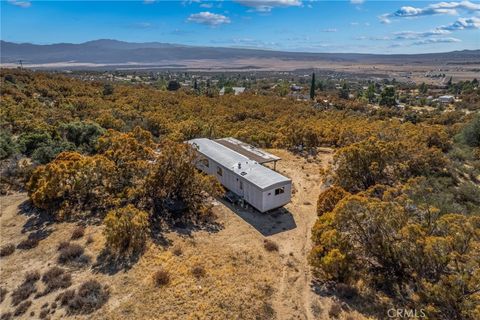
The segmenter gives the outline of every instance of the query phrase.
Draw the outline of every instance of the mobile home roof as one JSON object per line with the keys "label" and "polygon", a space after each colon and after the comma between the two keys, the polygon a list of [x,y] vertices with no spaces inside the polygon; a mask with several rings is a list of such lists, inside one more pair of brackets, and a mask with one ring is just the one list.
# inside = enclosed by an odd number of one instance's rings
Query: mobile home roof
{"label": "mobile home roof", "polygon": [[[274,171],[223,145],[210,139],[202,138],[189,140],[188,142],[198,148],[199,152],[210,159],[227,168],[234,172],[248,181],[262,189],[265,189],[276,184],[290,181],[290,179]],[[238,166],[240,163],[240,169]]]}

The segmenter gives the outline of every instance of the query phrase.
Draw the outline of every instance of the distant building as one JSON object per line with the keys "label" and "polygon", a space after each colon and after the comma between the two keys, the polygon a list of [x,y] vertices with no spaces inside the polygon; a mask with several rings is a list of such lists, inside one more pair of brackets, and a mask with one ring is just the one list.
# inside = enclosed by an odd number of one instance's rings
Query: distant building
{"label": "distant building", "polygon": [[[233,91],[234,91],[234,95],[238,95],[242,93],[244,93],[245,89],[245,87],[232,87]],[[225,93],[225,87],[222,87],[222,88],[219,93],[219,95],[224,95]]]}
{"label": "distant building", "polygon": [[247,144],[233,138],[225,138],[216,140],[212,140],[204,138],[198,138],[187,141],[196,149],[198,154],[197,168],[209,175],[215,176],[224,187],[261,212],[265,212],[277,208],[281,207],[290,202],[291,198],[292,184],[292,180],[275,171],[263,166],[262,163],[272,162],[276,163],[280,158]]}
{"label": "distant building", "polygon": [[453,103],[455,100],[454,96],[450,95],[446,95],[438,97],[438,102],[445,104]]}
{"label": "distant building", "polygon": [[289,88],[293,91],[301,91],[303,88],[304,87],[300,86],[294,84]]}

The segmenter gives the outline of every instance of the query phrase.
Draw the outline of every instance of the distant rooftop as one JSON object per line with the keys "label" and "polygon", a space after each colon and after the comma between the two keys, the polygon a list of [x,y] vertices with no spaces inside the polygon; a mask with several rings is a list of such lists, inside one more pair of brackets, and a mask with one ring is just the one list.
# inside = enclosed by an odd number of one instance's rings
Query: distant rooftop
{"label": "distant rooftop", "polygon": [[188,143],[198,148],[198,151],[205,156],[227,168],[241,176],[246,180],[263,189],[267,188],[278,183],[289,181],[291,180],[277,172],[263,166],[256,161],[245,156],[216,141],[205,138],[198,138],[187,141]]}

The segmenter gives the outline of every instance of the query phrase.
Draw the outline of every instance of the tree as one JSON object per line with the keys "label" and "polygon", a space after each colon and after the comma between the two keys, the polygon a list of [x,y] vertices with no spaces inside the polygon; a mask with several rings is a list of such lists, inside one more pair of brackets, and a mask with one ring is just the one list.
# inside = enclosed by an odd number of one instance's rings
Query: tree
{"label": "tree", "polygon": [[112,210],[108,212],[103,222],[105,228],[103,232],[106,240],[106,247],[112,252],[124,255],[132,254],[140,252],[144,248],[149,230],[149,215],[147,212],[140,210],[130,204],[125,207]]}
{"label": "tree", "polygon": [[428,87],[423,81],[419,88],[420,93],[423,94],[427,94],[428,90]]}
{"label": "tree", "polygon": [[348,83],[343,83],[342,87],[339,92],[339,97],[342,99],[348,99],[349,97],[349,90],[347,84]]}
{"label": "tree", "polygon": [[471,147],[480,147],[480,116],[478,115],[470,122],[469,122],[461,132],[460,135],[461,138],[464,143]]}
{"label": "tree", "polygon": [[168,82],[167,89],[169,91],[177,91],[181,87],[180,83],[176,80],[172,80]]}
{"label": "tree", "polygon": [[396,105],[395,94],[395,90],[393,86],[386,86],[383,90],[381,94],[381,98],[379,104],[383,106],[387,106],[389,107],[394,106]]}
{"label": "tree", "polygon": [[112,84],[108,83],[106,83],[105,85],[104,83],[103,90],[103,95],[105,96],[112,95],[114,92],[114,88]]}
{"label": "tree", "polygon": [[375,86],[374,84],[370,84],[365,92],[365,98],[367,98],[368,102],[371,103],[375,102],[376,98],[375,93]]}
{"label": "tree", "polygon": [[350,194],[342,188],[338,186],[333,186],[320,193],[317,203],[317,215],[320,216],[324,214],[333,210],[339,201],[345,197]]}
{"label": "tree", "polygon": [[313,100],[314,100],[315,96],[315,89],[316,85],[315,78],[315,73],[312,73],[312,77],[310,91],[310,99]]}
{"label": "tree", "polygon": [[158,216],[184,221],[189,220],[197,222],[211,218],[211,206],[208,200],[211,197],[215,197],[220,195],[224,192],[218,181],[215,177],[205,175],[197,171],[195,164],[197,157],[195,150],[189,144],[179,144],[168,141],[164,143],[147,182],[147,194],[153,203],[154,209],[154,213]]}

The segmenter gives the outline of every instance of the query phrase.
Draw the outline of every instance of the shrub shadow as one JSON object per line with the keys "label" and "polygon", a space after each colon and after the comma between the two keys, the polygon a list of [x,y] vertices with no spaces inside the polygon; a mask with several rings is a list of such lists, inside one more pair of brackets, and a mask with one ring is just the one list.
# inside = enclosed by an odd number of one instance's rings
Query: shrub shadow
{"label": "shrub shadow", "polygon": [[29,239],[42,240],[46,238],[53,232],[53,228],[50,227],[55,221],[54,217],[43,210],[39,210],[35,208],[30,200],[26,200],[21,204],[19,206],[19,214],[29,217],[22,228],[21,233],[29,233],[28,236]]}
{"label": "shrub shadow", "polygon": [[108,249],[104,248],[97,257],[95,262],[92,266],[92,271],[95,273],[101,273],[109,275],[114,275],[121,271],[125,272],[132,268],[138,261],[143,254],[144,250],[127,255],[119,255],[111,253]]}
{"label": "shrub shadow", "polygon": [[387,315],[387,310],[391,307],[384,302],[378,301],[375,297],[358,292],[354,287],[341,283],[337,283],[333,281],[328,281],[324,282],[313,280],[310,285],[312,291],[319,296],[330,298],[339,303],[342,309],[346,311],[356,311],[366,316],[381,319],[385,318]]}

